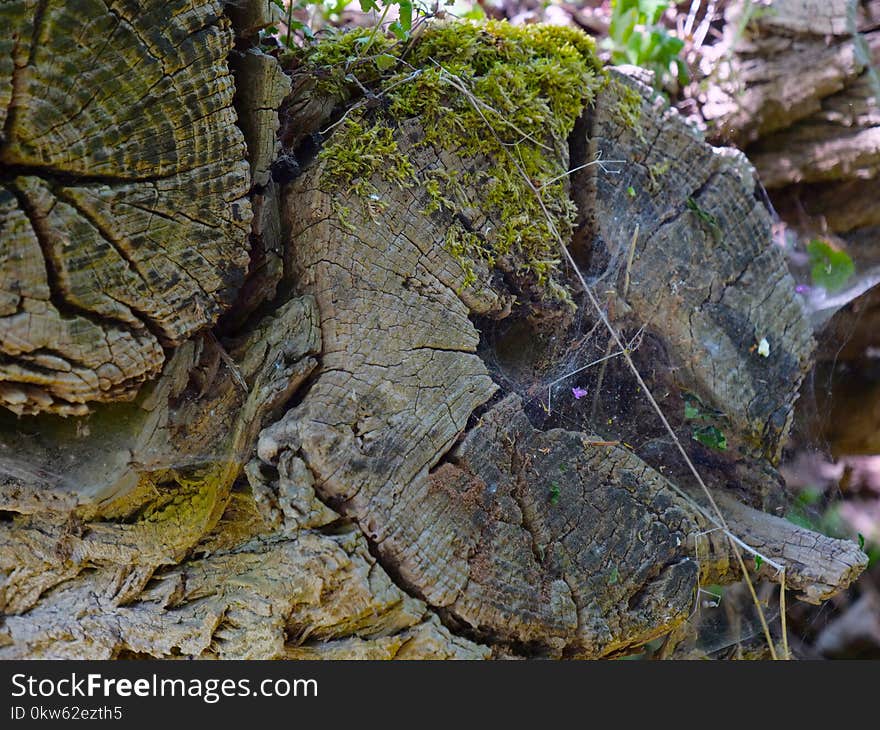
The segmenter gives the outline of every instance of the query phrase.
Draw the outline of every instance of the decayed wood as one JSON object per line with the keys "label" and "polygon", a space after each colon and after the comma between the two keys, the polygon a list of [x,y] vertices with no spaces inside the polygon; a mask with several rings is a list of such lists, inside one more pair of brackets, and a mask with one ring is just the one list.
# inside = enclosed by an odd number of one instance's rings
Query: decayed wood
{"label": "decayed wood", "polygon": [[728,81],[703,107],[703,114],[720,135],[747,147],[748,153],[785,220],[799,228],[845,233],[856,229],[880,226],[875,193],[880,166],[880,77],[876,74],[880,58],[880,3],[851,0],[817,3],[794,0],[775,0],[757,11],[742,37],[737,37],[737,23],[748,3],[731,5],[724,46],[731,55]]}
{"label": "decayed wood", "polygon": [[[429,202],[424,189],[400,189],[374,176],[381,215],[343,191],[336,200],[321,188],[322,164],[317,163],[287,189],[283,213],[291,234],[289,254],[299,287],[317,298],[324,344],[321,366],[301,403],[259,436],[258,454],[269,465],[295,454],[312,472],[319,497],[359,524],[382,560],[408,589],[439,610],[449,625],[487,642],[557,655],[595,657],[618,653],[670,630],[689,616],[700,574],[720,575],[729,571],[729,548],[716,546],[699,567],[694,559],[693,537],[710,525],[657,471],[623,447],[588,445],[600,439],[585,422],[582,431],[535,430],[515,394],[490,409],[468,430],[469,415],[497,391],[477,351],[478,335],[468,316],[506,317],[510,293],[486,273],[468,287],[462,266],[441,247],[452,218],[421,214]],[[627,159],[621,178],[599,178],[593,256],[608,267],[604,287],[618,287],[619,310],[663,339],[683,385],[725,412],[743,438],[773,460],[788,428],[796,386],[808,366],[813,340],[781,255],[769,246],[769,216],[750,194],[755,181],[745,160],[729,151],[714,152],[636,81],[631,86],[643,103],[638,128],[628,131],[620,120],[620,79],[597,100],[591,134],[607,159]],[[804,548],[791,566],[793,581],[807,596],[822,596],[850,582],[865,564],[856,546],[813,536],[815,549]],[[413,120],[398,128],[394,136],[417,171],[479,169],[487,160],[463,160],[450,150],[415,144],[422,132]],[[460,201],[473,216],[471,231],[493,230],[498,224],[479,202],[480,190],[463,190]],[[721,239],[688,208],[688,199],[713,212]],[[620,267],[637,224],[643,229],[631,268]],[[757,341],[766,335],[774,343],[769,358],[754,354]],[[782,557],[791,540],[764,542],[771,556]],[[831,554],[840,556],[845,569],[824,565]],[[623,192],[629,184],[639,190],[631,203]],[[621,295],[625,277],[633,282],[626,298]]]}
{"label": "decayed wood", "polygon": [[246,234],[251,220],[244,143],[234,124],[233,85],[225,61],[233,36],[219,1],[136,4],[117,0],[20,0],[0,7],[0,122],[4,122],[0,146],[0,233],[4,243],[0,260],[0,404],[17,413],[83,414],[91,402],[132,398],[142,382],[158,373],[165,359],[163,347],[178,345],[213,322],[232,302],[248,263]]}
{"label": "decayed wood", "polygon": [[[475,261],[476,282],[444,245],[451,227],[466,225],[475,233],[499,228],[482,190],[461,185],[458,216],[446,209],[427,214],[431,192],[418,186],[402,188],[375,175],[375,200],[323,188],[324,161],[317,159],[282,190],[287,272],[299,292],[262,319],[233,318],[222,345],[211,333],[180,345],[158,379],[130,403],[98,405],[88,418],[62,420],[49,413],[29,420],[19,435],[2,422],[0,520],[0,657],[476,658],[502,655],[600,657],[624,653],[685,623],[702,580],[737,580],[729,549],[661,430],[658,440],[636,389],[612,402],[621,419],[592,418],[588,409],[536,413],[531,397],[562,364],[545,362],[519,379],[506,377],[492,356],[492,326],[520,318],[535,329],[534,346],[551,338],[573,340],[596,319],[545,304],[530,314],[516,303],[517,287]],[[808,364],[813,340],[780,255],[770,248],[768,214],[754,201],[752,168],[732,151],[713,151],[642,84],[614,75],[578,131],[606,158],[626,160],[620,177],[598,176],[571,192],[588,227],[580,257],[616,328],[640,330],[659,345],[632,354],[665,408],[685,389],[725,416],[732,453],[712,461],[678,417],[670,420],[695,460],[699,457],[735,532],[787,566],[787,581],[809,600],[820,600],[849,584],[867,560],[853,543],[824,538],[745,507],[722,490],[766,507],[799,380]],[[425,144],[419,119],[394,129],[395,141],[418,173],[487,169],[492,161]],[[265,179],[271,134],[250,145],[255,173]],[[31,200],[55,181],[33,174]],[[251,234],[276,226],[268,206]],[[270,114],[254,116],[256,130],[275,128]],[[767,358],[753,351],[759,337],[772,343]],[[620,388],[625,373],[609,369],[608,381]],[[290,121],[281,137],[298,135]]]}
{"label": "decayed wood", "polygon": [[290,92],[290,79],[282,71],[277,59],[252,47],[239,54],[234,54],[230,63],[236,78],[236,92],[235,103],[239,124],[247,142],[252,184],[250,199],[253,210],[253,218],[250,237],[250,257],[247,274],[233,309],[222,320],[223,330],[235,329],[261,304],[275,297],[276,288],[283,275],[283,262],[279,206],[279,188],[270,169],[278,156],[281,147],[277,137],[279,125],[278,109]]}
{"label": "decayed wood", "polygon": [[[254,463],[246,469],[247,481],[233,484],[258,427],[289,398],[315,366],[321,342],[314,301],[308,298],[291,301],[230,350],[236,370],[220,364],[201,396],[188,376],[195,360],[212,361],[196,354],[198,342],[181,347],[151,391],[130,406],[103,407],[111,428],[102,428],[100,409],[89,419],[90,435],[61,434],[55,451],[60,462],[75,452],[79,468],[63,484],[41,483],[38,490],[23,488],[38,481],[33,473],[7,477],[0,486],[4,509],[13,517],[0,525],[0,570],[5,575],[0,595],[4,624],[0,634],[0,657],[105,658],[136,655],[235,658],[311,658],[344,655],[351,658],[486,657],[488,650],[449,633],[423,603],[402,592],[370,556],[363,536],[315,498],[311,476],[297,459],[284,459],[275,471]],[[114,464],[116,481],[92,495],[83,486],[97,483],[98,449],[107,447],[107,434],[119,441],[120,430],[143,440],[131,446],[127,462]],[[40,463],[41,446],[22,442],[10,445],[24,463]],[[120,421],[119,408],[140,409],[140,420]]]}
{"label": "decayed wood", "polygon": [[[817,604],[837,594],[843,585],[848,585],[857,578],[867,563],[853,542],[831,538],[804,528],[789,521],[748,507],[722,493],[717,499],[732,531],[761,554],[777,556],[786,567],[786,587],[793,590],[800,600]],[[724,536],[716,531],[710,531],[698,537],[692,536],[694,550],[699,557],[704,549],[715,558],[700,561],[704,583],[724,582],[739,574],[729,543]],[[780,580],[774,567],[763,564],[757,574],[772,580]]]}
{"label": "decayed wood", "polygon": [[[658,100],[643,103],[639,129],[622,129],[614,114],[619,102],[612,91],[598,102],[593,138],[607,159],[625,159],[620,175],[597,175],[597,201],[598,239],[612,261],[626,259],[634,232],[638,231],[632,266],[617,274],[617,289],[622,291],[625,276],[629,278],[628,319],[637,326],[645,324],[662,336],[671,354],[678,384],[703,393],[775,461],[791,422],[797,386],[808,368],[814,343],[781,252],[770,241],[770,217],[764,206],[751,194],[755,185],[754,171],[743,156],[730,148],[712,148],[699,142],[697,134]],[[756,351],[762,338],[768,341],[769,353],[765,358]]]}

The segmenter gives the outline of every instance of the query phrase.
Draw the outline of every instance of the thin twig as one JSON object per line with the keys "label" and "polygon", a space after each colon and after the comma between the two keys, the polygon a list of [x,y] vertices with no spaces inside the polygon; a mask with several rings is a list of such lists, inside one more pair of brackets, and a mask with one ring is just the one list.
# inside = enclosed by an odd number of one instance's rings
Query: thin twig
{"label": "thin twig", "polygon": [[785,569],[783,569],[780,580],[780,614],[783,649],[783,658],[790,661],[791,656],[787,633],[786,602],[786,576]]}
{"label": "thin twig", "polygon": [[686,36],[690,35],[700,7],[702,4],[702,0],[692,0],[692,2],[684,26],[684,35]]}
{"label": "thin twig", "polygon": [[606,163],[624,164],[624,160],[602,160],[599,152],[593,161],[580,165],[565,172],[542,183],[539,187],[540,190],[553,183],[578,171],[597,164],[601,170],[607,174],[620,174],[621,170],[611,170],[605,167]]}
{"label": "thin twig", "polygon": [[708,6],[704,17],[700,25],[694,35],[694,47],[697,51],[701,48],[710,29],[715,13],[716,0],[709,0]]}

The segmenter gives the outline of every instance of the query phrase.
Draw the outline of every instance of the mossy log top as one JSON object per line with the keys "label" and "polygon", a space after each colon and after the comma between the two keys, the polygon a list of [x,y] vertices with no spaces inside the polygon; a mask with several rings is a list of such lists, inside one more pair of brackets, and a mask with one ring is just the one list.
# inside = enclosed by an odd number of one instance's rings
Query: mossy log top
{"label": "mossy log top", "polygon": [[0,403],[18,414],[42,412],[84,414],[90,402],[131,398],[142,383],[162,370],[166,347],[176,346],[210,324],[228,307],[242,282],[248,259],[247,237],[252,212],[246,196],[250,183],[243,139],[234,125],[233,84],[225,62],[233,34],[217,0],[140,2],[131,0],[16,0],[0,5]]}

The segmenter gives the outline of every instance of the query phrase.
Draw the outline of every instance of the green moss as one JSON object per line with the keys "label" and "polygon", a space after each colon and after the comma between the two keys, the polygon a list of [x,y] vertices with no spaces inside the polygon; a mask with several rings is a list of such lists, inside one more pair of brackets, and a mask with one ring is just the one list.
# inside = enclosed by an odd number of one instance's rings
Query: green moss
{"label": "green moss", "polygon": [[641,130],[640,122],[643,99],[641,95],[634,89],[619,80],[615,79],[614,84],[618,99],[616,109],[616,117],[627,127],[635,131],[640,140],[644,143],[647,143]]}
{"label": "green moss", "polygon": [[[384,103],[367,114],[353,111],[337,129],[320,155],[325,164],[323,181],[331,193],[353,192],[366,202],[378,192],[371,180],[375,175],[404,187],[416,182],[426,190],[431,201],[424,213],[444,211],[454,214],[460,206],[482,208],[495,222],[486,236],[452,225],[444,245],[462,266],[469,284],[475,282],[475,264],[480,261],[490,266],[503,255],[519,273],[532,276],[550,299],[570,301],[570,296],[560,281],[560,253],[554,229],[565,240],[569,240],[577,213],[566,192],[567,138],[584,108],[607,81],[589,37],[573,29],[540,25],[516,26],[492,21],[485,23],[432,23],[406,51],[399,63],[388,64],[391,42],[371,43],[370,54],[380,53],[386,59],[380,62],[356,56],[363,33],[334,36],[305,51],[305,59],[324,78],[340,78],[339,63],[358,79],[354,87],[364,87]],[[421,144],[454,149],[463,157],[490,160],[460,178],[434,170],[419,177],[394,143],[394,130],[402,120],[419,117],[425,136]],[[461,199],[467,189],[481,192],[478,200]]]}
{"label": "green moss", "polygon": [[380,79],[387,69],[395,42],[379,33],[374,34],[372,28],[358,28],[350,31],[328,28],[321,41],[289,52],[281,61],[286,64],[291,61],[321,70],[315,78],[317,91],[321,93],[343,96],[348,88],[355,85],[350,75],[354,74],[361,83],[368,84]]}
{"label": "green moss", "polygon": [[483,261],[490,267],[495,265],[495,253],[486,243],[485,239],[461,226],[457,221],[448,227],[444,242],[444,247],[462,266],[465,276],[462,286],[466,287],[476,283],[477,279],[474,261]]}
{"label": "green moss", "polygon": [[[378,191],[371,178],[377,174],[386,181],[402,187],[409,187],[419,182],[412,164],[400,152],[391,127],[383,123],[366,123],[361,112],[355,112],[345,118],[334,135],[332,143],[323,147],[318,156],[323,163],[322,184],[329,193],[353,193],[362,200],[365,208],[371,214],[380,213],[384,206],[378,198]],[[347,225],[349,211],[345,206],[337,205],[336,210],[343,225]]]}

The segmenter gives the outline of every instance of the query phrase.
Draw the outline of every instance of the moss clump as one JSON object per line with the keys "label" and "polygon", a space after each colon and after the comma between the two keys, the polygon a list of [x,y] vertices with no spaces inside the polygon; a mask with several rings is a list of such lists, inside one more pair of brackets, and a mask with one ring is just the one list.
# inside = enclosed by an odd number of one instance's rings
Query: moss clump
{"label": "moss clump", "polygon": [[618,96],[617,109],[617,116],[625,126],[635,131],[640,140],[646,144],[639,122],[641,117],[643,98],[636,90],[618,80],[614,80],[615,90]]}
{"label": "moss clump", "polygon": [[329,193],[347,189],[362,198],[377,194],[377,190],[371,181],[372,174],[377,173],[386,181],[403,187],[407,187],[419,182],[414,167],[400,152],[391,128],[384,124],[366,124],[361,113],[355,112],[344,119],[330,144],[322,148],[319,155],[329,173],[324,178]]}
{"label": "moss clump", "polygon": [[[560,253],[556,230],[564,241],[569,239],[577,212],[566,193],[567,138],[584,108],[607,81],[589,37],[573,29],[542,25],[514,26],[501,22],[432,23],[414,43],[397,48],[401,54],[396,64],[387,61],[394,49],[390,41],[371,42],[370,58],[352,55],[364,34],[339,35],[305,50],[303,59],[325,77],[339,78],[339,69],[330,67],[344,58],[346,84],[367,90],[383,103],[368,118],[352,112],[321,153],[325,163],[324,181],[331,191],[352,191],[366,199],[377,192],[369,179],[374,175],[405,186],[414,181],[425,187],[432,202],[424,212],[457,212],[452,201],[461,201],[461,190],[479,191],[480,199],[464,202],[484,210],[495,222],[487,235],[451,229],[444,244],[473,282],[475,261],[491,265],[502,256],[520,273],[531,276],[550,299],[572,301],[559,279]],[[418,117],[425,134],[422,144],[455,148],[461,156],[491,161],[458,178],[434,174],[419,180],[394,143],[393,130],[401,120]]]}

